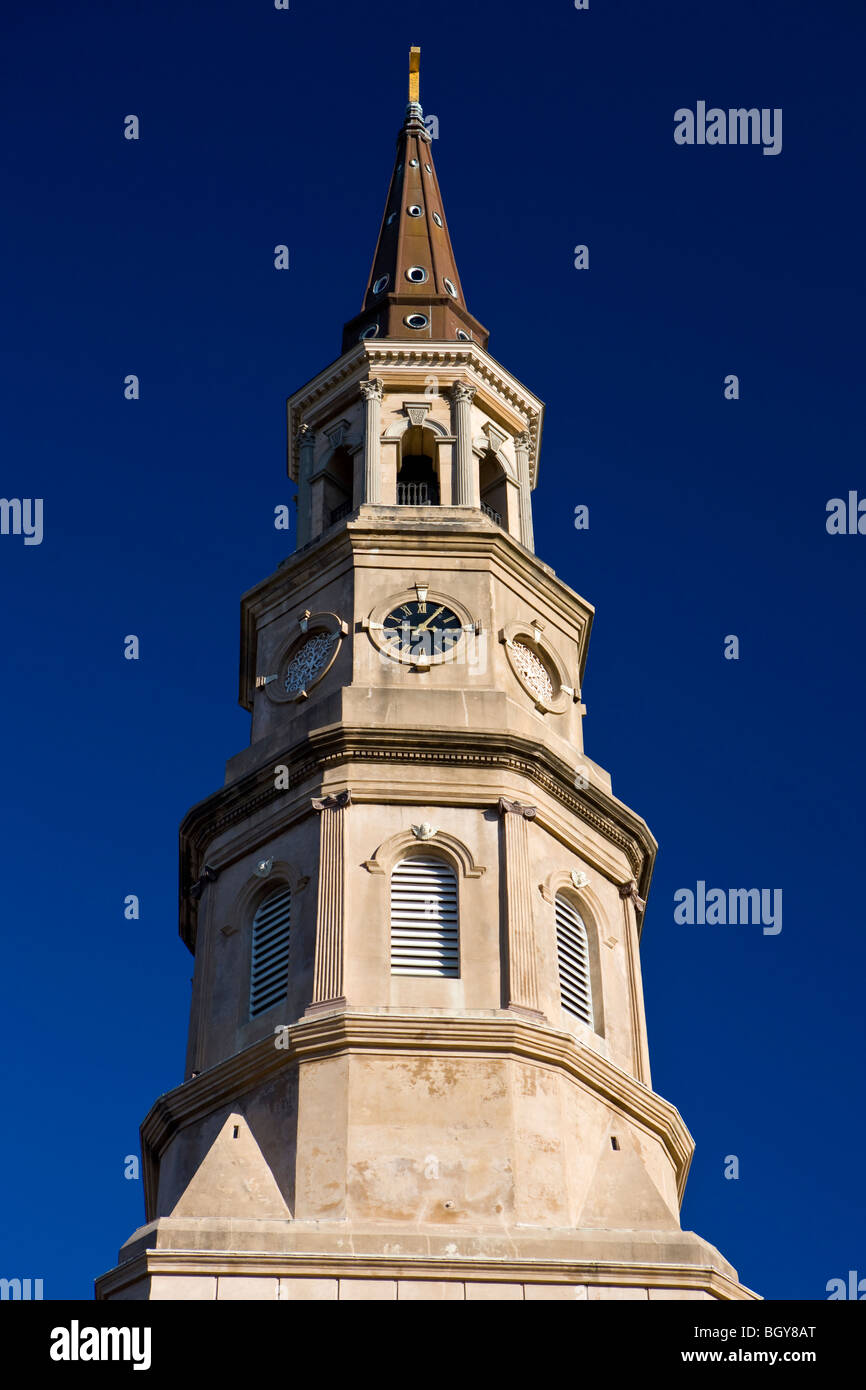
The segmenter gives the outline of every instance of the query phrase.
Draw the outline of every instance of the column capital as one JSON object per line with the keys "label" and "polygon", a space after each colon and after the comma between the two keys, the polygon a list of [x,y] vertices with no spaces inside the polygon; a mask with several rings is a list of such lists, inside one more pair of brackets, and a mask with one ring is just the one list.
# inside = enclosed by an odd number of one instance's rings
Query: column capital
{"label": "column capital", "polygon": [[518,815],[527,820],[534,820],[537,814],[537,807],[526,804],[522,804],[516,801],[511,801],[505,798],[500,798],[498,802],[498,810],[502,815],[511,814]]}
{"label": "column capital", "polygon": [[348,788],[338,793],[329,795],[322,798],[312,798],[311,803],[312,809],[318,812],[330,809],[342,809],[352,805],[351,792]]}
{"label": "column capital", "polygon": [[471,402],[475,395],[477,390],[476,386],[463,382],[454,382],[449,390],[450,397],[455,403],[464,401]]}
{"label": "column capital", "polygon": [[309,447],[315,443],[316,433],[309,424],[304,423],[299,426],[295,436],[295,444],[300,447],[305,446]]}
{"label": "column capital", "polygon": [[359,389],[360,393],[366,401],[375,400],[381,401],[383,397],[384,384],[381,378],[373,378],[359,383]]}
{"label": "column capital", "polygon": [[523,430],[514,437],[515,448],[520,452],[530,453],[532,438],[530,430]]}

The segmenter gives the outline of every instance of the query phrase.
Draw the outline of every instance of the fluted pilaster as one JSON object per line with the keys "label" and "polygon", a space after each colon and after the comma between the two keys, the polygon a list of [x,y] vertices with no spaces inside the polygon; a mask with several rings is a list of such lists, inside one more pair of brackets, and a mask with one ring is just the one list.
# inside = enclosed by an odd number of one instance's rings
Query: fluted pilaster
{"label": "fluted pilaster", "polygon": [[498,805],[503,824],[506,897],[508,964],[508,1006],[540,1015],[536,950],[533,921],[527,822],[536,817],[536,807],[500,798]]}
{"label": "fluted pilaster", "polygon": [[321,814],[319,875],[313,997],[312,1006],[341,1000],[343,996],[344,880],[344,816],[351,803],[351,793],[346,791],[311,801],[313,809]]}
{"label": "fluted pilaster", "polygon": [[299,500],[297,522],[297,544],[298,548],[308,543],[312,537],[311,513],[312,509],[311,482],[316,435],[309,425],[302,424],[296,434],[296,444],[299,451]]}
{"label": "fluted pilaster", "polygon": [[514,442],[519,486],[519,507],[521,539],[524,546],[534,552],[534,541],[531,502],[529,459],[531,442],[531,436],[527,430],[517,435]]}
{"label": "fluted pilaster", "polygon": [[365,402],[364,467],[364,489],[363,502],[370,504],[380,503],[381,495],[380,427],[383,381],[376,378],[361,382],[359,388]]}

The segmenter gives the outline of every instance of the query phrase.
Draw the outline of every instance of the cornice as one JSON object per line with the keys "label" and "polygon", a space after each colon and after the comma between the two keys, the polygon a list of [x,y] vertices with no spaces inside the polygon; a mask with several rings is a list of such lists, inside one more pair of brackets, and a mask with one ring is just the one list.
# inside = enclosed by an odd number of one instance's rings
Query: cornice
{"label": "cornice", "polygon": [[201,1275],[211,1277],[363,1278],[385,1280],[424,1280],[452,1282],[515,1283],[703,1291],[721,1301],[759,1301],[759,1296],[714,1266],[679,1263],[647,1263],[597,1260],[535,1259],[510,1255],[494,1258],[471,1255],[434,1256],[280,1252],[276,1253],[148,1249],[97,1279],[96,1300],[110,1299],[142,1279],[160,1275],[175,1276]]}
{"label": "cornice", "polygon": [[[320,730],[281,750],[270,749],[265,764],[192,807],[180,826],[179,932],[191,951],[195,951],[197,905],[186,890],[199,878],[206,853],[215,837],[278,801],[285,805],[286,791],[276,789],[272,770],[277,763],[289,768],[289,792],[308,782],[320,782],[328,771],[348,763],[369,761],[392,765],[402,763],[457,766],[472,771],[483,767],[528,779],[621,851],[629,865],[641,899],[647,899],[657,845],[644,820],[597,784],[579,790],[574,787],[572,770],[550,750],[517,733],[462,730],[358,728],[341,724]],[[458,802],[463,805],[489,805],[489,797],[469,778]],[[563,823],[546,818],[542,810],[538,821],[562,840]],[[395,788],[392,803],[404,800],[403,790]],[[620,886],[611,871],[600,864],[598,869]],[[356,802],[363,803],[363,792],[354,788]],[[643,913],[637,913],[638,929],[642,929]]]}
{"label": "cornice", "polygon": [[520,1058],[565,1072],[622,1114],[656,1136],[665,1148],[675,1172],[678,1196],[681,1201],[695,1144],[677,1108],[633,1077],[568,1034],[514,1015],[430,1017],[341,1010],[304,1019],[285,1029],[286,1046],[276,1047],[272,1035],[159,1097],[141,1125],[147,1220],[155,1218],[158,1162],[175,1132],[213,1112],[285,1069],[351,1052],[507,1056]]}

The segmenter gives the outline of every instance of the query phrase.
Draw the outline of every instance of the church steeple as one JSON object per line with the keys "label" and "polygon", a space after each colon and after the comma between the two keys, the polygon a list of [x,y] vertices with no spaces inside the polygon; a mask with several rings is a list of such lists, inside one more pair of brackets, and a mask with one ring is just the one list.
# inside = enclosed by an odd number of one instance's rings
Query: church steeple
{"label": "church steeple", "polygon": [[418,72],[420,48],[411,49],[409,95],[404,123],[398,136],[395,163],[361,313],[344,325],[342,351],[348,351],[360,338],[451,341],[473,341],[486,348],[489,333],[466,309],[432,155],[432,142],[419,100]]}
{"label": "church steeple", "polygon": [[454,260],[416,87],[410,83],[409,105],[363,312],[346,327],[346,352],[296,389],[287,401],[290,476],[298,481],[297,550],[241,599],[241,704],[251,712],[250,745],[230,759],[221,785],[187,814],[180,832],[181,935],[196,958],[185,1079],[158,1099],[142,1126],[145,1221],[97,1287],[99,1298],[325,1300],[533,1299],[751,1299],[719,1252],[680,1226],[679,1206],[694,1145],[676,1108],[652,1090],[638,943],[657,845],[643,820],[614,796],[609,774],[584,753],[582,688],[593,608],[534,553],[531,495],[538,473],[544,403],[486,352],[487,332],[467,313]]}

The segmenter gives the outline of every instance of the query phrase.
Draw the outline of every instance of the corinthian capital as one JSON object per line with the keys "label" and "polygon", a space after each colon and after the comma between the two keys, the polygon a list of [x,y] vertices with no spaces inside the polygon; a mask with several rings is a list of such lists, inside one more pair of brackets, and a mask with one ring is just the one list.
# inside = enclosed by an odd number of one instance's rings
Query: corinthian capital
{"label": "corinthian capital", "polygon": [[337,793],[329,795],[322,798],[312,798],[311,803],[312,808],[317,811],[346,808],[352,804],[350,789],[345,789]]}
{"label": "corinthian capital", "polygon": [[470,401],[474,398],[477,388],[469,384],[462,382],[457,382],[452,385],[450,389],[450,396],[453,402]]}
{"label": "corinthian capital", "polygon": [[313,446],[315,442],[315,433],[309,424],[301,424],[298,429],[295,436],[295,443],[298,447],[309,446]]}
{"label": "corinthian capital", "polygon": [[528,820],[534,820],[537,814],[537,809],[535,806],[524,804],[504,798],[500,798],[498,804],[498,809],[502,815],[513,814]]}
{"label": "corinthian capital", "polygon": [[374,399],[381,401],[383,396],[383,389],[384,383],[380,378],[363,381],[359,384],[359,389],[364,399],[368,401]]}
{"label": "corinthian capital", "polygon": [[516,435],[514,441],[516,449],[523,452],[529,453],[531,446],[532,438],[531,433],[527,430],[525,430]]}

